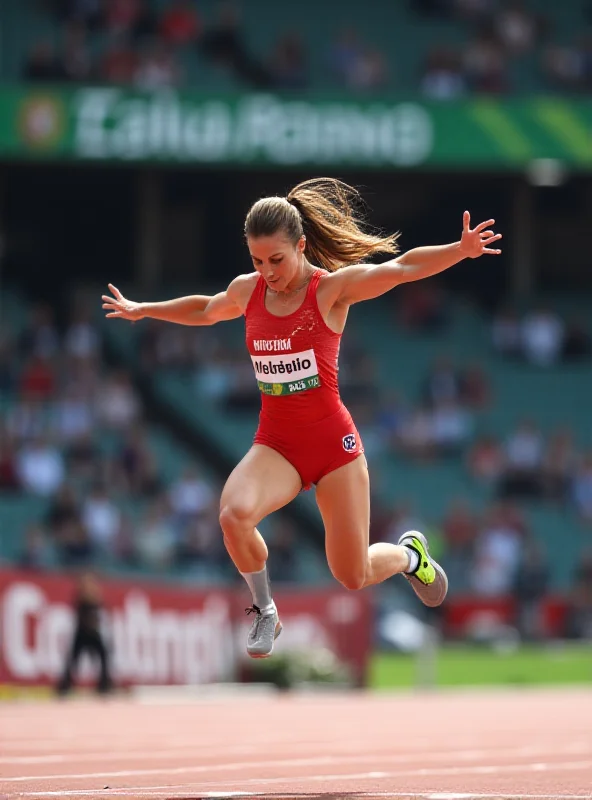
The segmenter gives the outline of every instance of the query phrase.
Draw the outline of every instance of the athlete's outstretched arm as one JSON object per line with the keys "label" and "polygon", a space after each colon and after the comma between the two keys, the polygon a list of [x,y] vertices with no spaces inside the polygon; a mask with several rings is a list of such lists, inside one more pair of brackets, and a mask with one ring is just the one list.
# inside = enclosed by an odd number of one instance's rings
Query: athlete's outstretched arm
{"label": "athlete's outstretched arm", "polygon": [[334,272],[335,281],[339,286],[338,302],[351,304],[376,297],[385,293],[399,284],[430,277],[447,269],[466,258],[477,258],[484,254],[497,255],[502,251],[498,249],[492,249],[490,245],[502,238],[502,234],[496,234],[489,228],[496,221],[491,219],[478,225],[473,229],[470,228],[470,213],[465,211],[463,217],[463,228],[461,240],[447,245],[428,246],[415,248],[395,258],[377,265],[358,265]]}
{"label": "athlete's outstretched arm", "polygon": [[213,325],[218,322],[238,318],[243,312],[241,301],[246,276],[240,276],[231,282],[227,290],[212,296],[193,295],[156,303],[139,303],[126,299],[114,285],[108,284],[113,296],[103,295],[103,308],[110,312],[105,317],[117,317],[134,321],[144,318],[152,318],[184,325],[197,326]]}

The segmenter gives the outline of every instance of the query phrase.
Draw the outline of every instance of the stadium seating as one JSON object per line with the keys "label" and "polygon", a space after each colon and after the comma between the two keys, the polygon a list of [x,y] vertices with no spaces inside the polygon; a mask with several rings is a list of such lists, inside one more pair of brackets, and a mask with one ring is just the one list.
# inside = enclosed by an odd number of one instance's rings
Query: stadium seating
{"label": "stadium seating", "polygon": [[[421,383],[436,353],[447,353],[459,364],[479,359],[491,380],[495,397],[492,407],[476,413],[475,433],[490,432],[503,440],[522,417],[533,417],[545,434],[567,422],[574,431],[580,449],[592,446],[592,430],[589,424],[589,363],[580,366],[564,365],[542,370],[535,367],[502,360],[491,348],[489,323],[476,309],[457,304],[449,329],[436,335],[407,333],[397,325],[392,305],[386,300],[357,306],[352,309],[345,338],[359,344],[377,360],[380,385],[371,387],[372,392],[397,389],[410,400],[418,400]],[[371,477],[379,499],[387,506],[410,500],[422,518],[437,525],[454,499],[467,498],[476,512],[482,511],[495,499],[493,490],[476,485],[468,475],[461,459],[449,459],[421,465],[408,462],[404,457],[381,451],[370,462]],[[194,425],[216,437],[220,448],[237,462],[250,445],[256,421],[256,412],[233,412],[197,393],[193,376],[187,373],[164,370],[155,381],[160,396]],[[535,537],[541,541],[547,552],[553,551],[554,567],[552,579],[555,587],[567,587],[576,560],[585,542],[586,533],[573,511],[554,508],[529,501],[521,504]],[[130,358],[137,349],[138,325],[132,329],[112,324],[105,333],[116,341],[118,349]],[[223,325],[227,336],[238,350],[242,350],[242,322]],[[558,298],[557,307],[565,312],[578,306],[577,298]],[[315,512],[312,492],[299,498],[313,516]],[[555,551],[558,540],[562,547]]]}
{"label": "stadium seating", "polygon": [[[48,509],[50,498],[39,497],[26,492],[0,492],[0,516],[2,520],[0,540],[0,559],[17,560],[23,549],[23,534],[29,526],[42,521]],[[160,476],[164,486],[169,487],[190,463],[199,463],[199,459],[176,441],[167,430],[151,423],[147,432],[149,446],[156,459]],[[24,328],[28,306],[25,300],[15,292],[4,291],[2,301],[2,319],[6,330],[10,331],[12,340],[17,341]],[[121,439],[115,432],[99,428],[95,433],[94,440],[102,453],[109,454],[115,451]],[[137,522],[146,508],[148,501],[131,497],[117,499],[121,509]],[[19,400],[16,390],[9,393],[0,393],[0,422],[7,420]],[[199,470],[211,482],[215,478],[207,464],[202,463]],[[69,473],[66,480],[76,483],[77,476]],[[58,441],[58,446],[63,447],[65,443]],[[14,356],[16,364],[17,355],[15,350]],[[109,566],[117,567],[116,563]]]}
{"label": "stadium seating", "polygon": [[[218,474],[199,451],[184,442],[164,425],[147,419],[144,423],[149,448],[155,458],[163,491],[167,492],[189,465],[198,466],[200,474],[212,487],[214,492],[214,535],[217,540],[221,536],[215,516],[218,488],[226,476]],[[53,498],[37,496],[27,491],[3,491],[0,487],[0,563],[20,562],[25,545],[26,532],[33,526],[44,523]],[[230,562],[223,553],[221,565],[208,559],[201,570],[199,563],[192,563],[188,570],[183,563],[176,563],[164,572],[160,569],[156,571],[145,563],[122,561],[116,556],[103,554],[93,556],[93,566],[105,569],[112,573],[146,576],[157,573],[160,579],[207,583],[228,582],[233,573]],[[293,571],[299,581],[321,583],[330,577],[319,551],[306,541],[302,541],[293,555]],[[15,345],[24,330],[29,304],[16,292],[3,291],[0,309],[3,328],[10,333],[11,340]],[[142,536],[143,519],[152,502],[152,497],[142,497],[117,490],[111,497],[131,525],[134,539]],[[188,382],[181,376],[180,384],[161,382],[159,389],[180,414],[189,414],[196,401],[183,387]],[[116,334],[118,346],[132,364],[137,353],[134,332],[127,324],[104,325],[104,334]],[[94,442],[105,456],[113,456],[121,446],[124,434],[99,427],[94,432]],[[10,392],[0,392],[0,432],[19,401],[16,388]],[[76,474],[69,470],[65,480],[79,489],[80,500],[85,497],[89,487],[79,482]],[[233,433],[226,418],[220,417],[217,428],[232,442]],[[268,542],[273,542],[278,528],[265,522],[262,527]],[[215,416],[215,409],[201,409],[207,412],[203,422],[211,427]],[[17,375],[20,366],[16,346],[12,349]],[[233,431],[244,436],[248,434],[243,425]],[[54,554],[52,565],[60,567],[59,558]],[[108,362],[102,360],[100,366],[103,371],[108,370]],[[57,445],[63,450],[65,443],[58,440]]]}
{"label": "stadium seating", "polygon": [[[324,92],[333,85],[327,59],[327,53],[338,32],[345,28],[355,29],[361,40],[380,50],[386,60],[389,77],[387,91],[407,92],[417,90],[428,51],[443,42],[449,47],[463,49],[471,39],[471,28],[460,20],[419,15],[408,2],[378,3],[372,8],[352,0],[325,0],[322,14],[318,14],[318,2],[303,0],[297,5],[283,5],[267,0],[242,5],[242,30],[249,50],[261,61],[268,61],[278,36],[287,31],[299,33],[305,44],[311,75],[309,92]],[[48,38],[59,45],[61,33],[57,22],[42,4],[17,0],[5,0],[3,48],[0,54],[0,72],[5,81],[19,79],[27,51],[38,38]],[[215,68],[193,47],[181,47],[177,54],[185,73],[187,87],[212,91],[227,91],[237,87],[236,81],[222,71]],[[582,24],[582,2],[550,3],[546,0],[529,0],[527,7],[535,13],[542,13],[551,23],[552,39],[560,43],[571,43]],[[516,93],[523,93],[541,88],[540,51],[536,50],[512,60],[509,66],[511,86]],[[219,3],[214,0],[201,0],[196,7],[205,28],[215,22]],[[93,33],[90,51],[95,55],[101,52],[105,43],[102,33]],[[167,0],[151,0],[152,8],[157,15],[167,6]]]}

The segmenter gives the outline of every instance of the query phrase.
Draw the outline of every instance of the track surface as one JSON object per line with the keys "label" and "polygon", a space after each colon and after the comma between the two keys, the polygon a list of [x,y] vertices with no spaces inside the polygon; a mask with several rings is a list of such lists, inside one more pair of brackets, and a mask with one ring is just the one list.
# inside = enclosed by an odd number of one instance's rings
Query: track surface
{"label": "track surface", "polygon": [[410,798],[438,800],[529,798],[592,798],[592,689],[556,691],[527,690],[403,695],[294,695],[205,700],[183,704],[112,699],[40,703],[10,703],[0,708],[0,798],[130,798],[158,800],[244,796],[272,798],[303,796],[325,800],[391,798]]}

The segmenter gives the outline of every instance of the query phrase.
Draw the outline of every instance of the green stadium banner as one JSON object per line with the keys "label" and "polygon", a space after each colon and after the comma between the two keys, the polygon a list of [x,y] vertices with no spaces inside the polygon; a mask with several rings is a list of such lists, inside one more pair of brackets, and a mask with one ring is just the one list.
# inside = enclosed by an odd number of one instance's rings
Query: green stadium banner
{"label": "green stadium banner", "polygon": [[548,96],[502,100],[484,98],[450,102],[431,102],[420,99],[385,97],[364,100],[287,98],[269,94],[217,96],[186,92],[137,93],[118,88],[88,87],[72,89],[36,87],[0,88],[0,159],[82,160],[89,162],[148,162],[253,166],[272,165],[282,169],[294,166],[318,167],[517,169],[537,159],[559,159],[567,165],[585,169],[592,166],[592,100]]}

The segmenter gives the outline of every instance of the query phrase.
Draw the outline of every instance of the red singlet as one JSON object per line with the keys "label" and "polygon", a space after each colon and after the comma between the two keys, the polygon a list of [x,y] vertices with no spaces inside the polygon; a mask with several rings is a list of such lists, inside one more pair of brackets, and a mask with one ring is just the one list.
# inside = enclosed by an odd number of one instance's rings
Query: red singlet
{"label": "red singlet", "polygon": [[293,465],[301,477],[303,488],[308,489],[325,475],[357,458],[363,451],[362,442],[349,413],[340,398],[337,378],[339,350],[341,335],[331,330],[322,318],[315,293],[326,272],[317,268],[310,280],[303,303],[296,311],[285,316],[273,315],[265,306],[267,283],[260,276],[245,311],[246,325],[246,342],[262,397],[262,407],[254,443],[265,445],[277,451]]}

